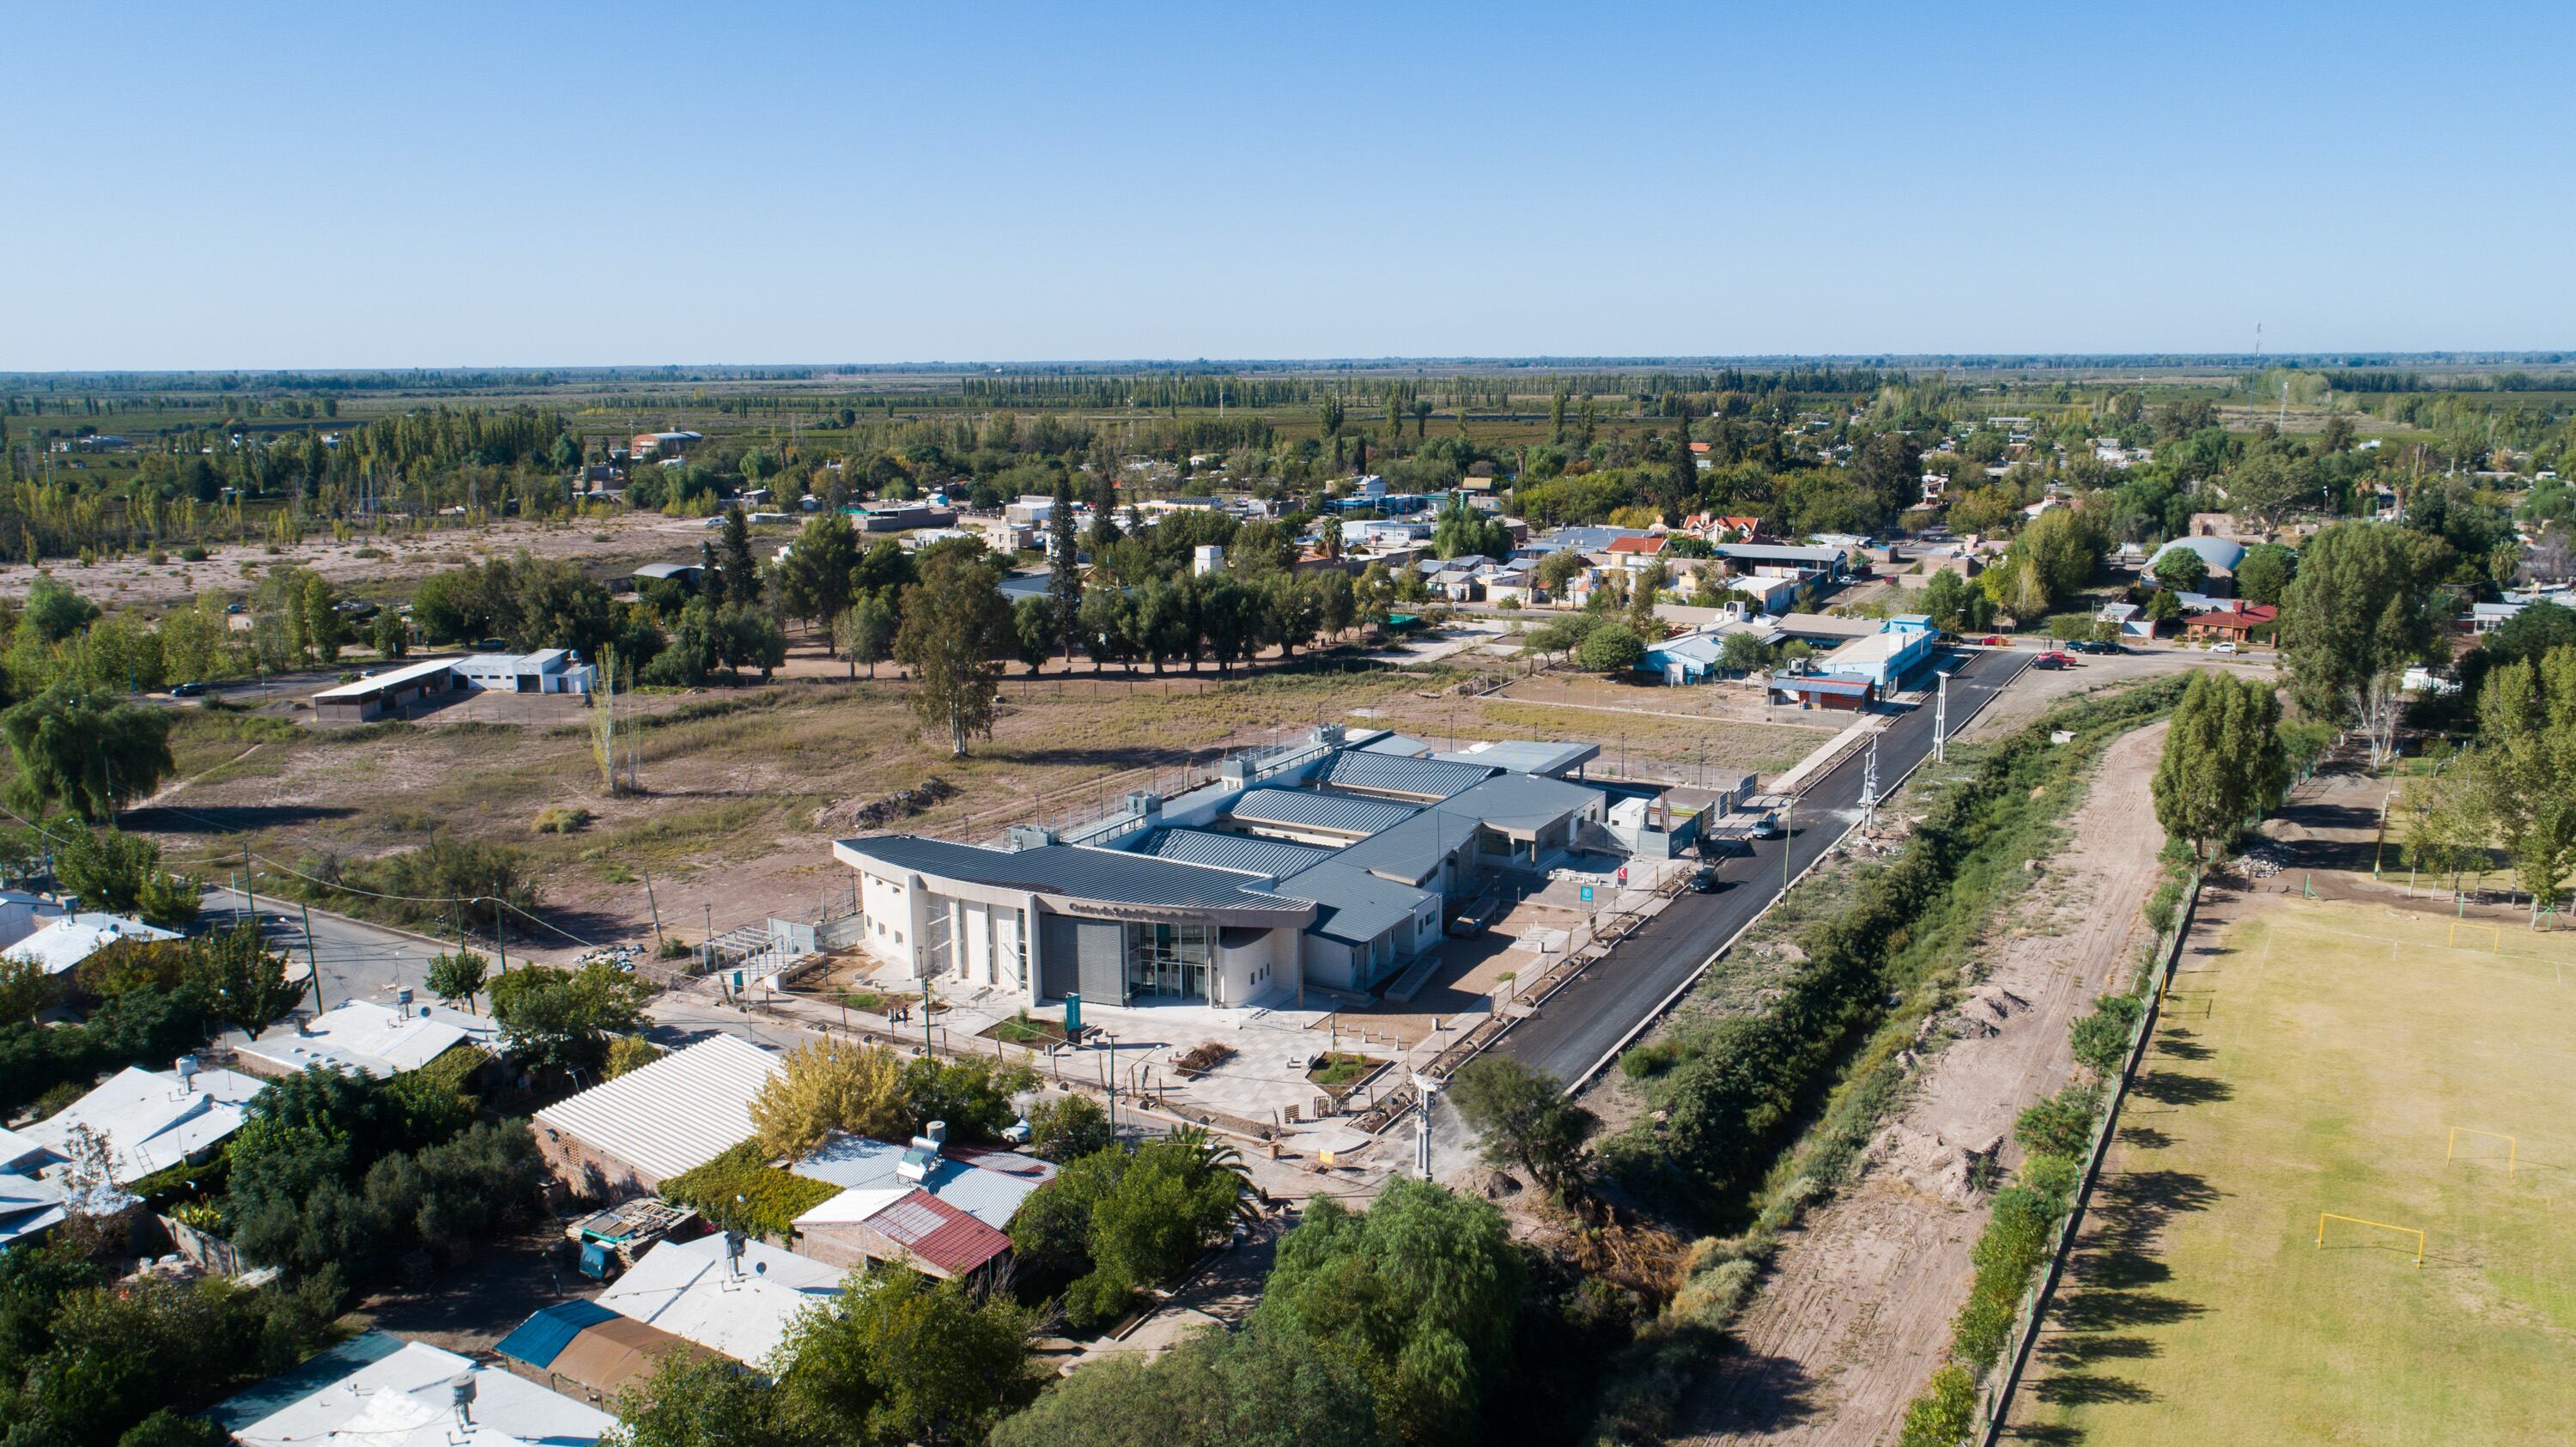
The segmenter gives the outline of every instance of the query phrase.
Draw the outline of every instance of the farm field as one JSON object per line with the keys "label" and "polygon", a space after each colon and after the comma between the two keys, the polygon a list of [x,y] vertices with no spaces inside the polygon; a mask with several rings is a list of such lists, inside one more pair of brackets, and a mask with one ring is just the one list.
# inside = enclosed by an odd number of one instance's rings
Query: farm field
{"label": "farm field", "polygon": [[[2008,1439],[2093,1444],[2533,1444],[2563,1442],[2576,1411],[2576,1271],[2568,1257],[2567,1209],[2576,1199],[2576,1128],[2565,1113],[2576,982],[2561,977],[2576,951],[2568,936],[2279,895],[2217,895],[2203,912],[2117,1138],[2016,1406]],[[2321,1212],[2404,1228],[2398,1232],[2333,1219],[2318,1246]]]}

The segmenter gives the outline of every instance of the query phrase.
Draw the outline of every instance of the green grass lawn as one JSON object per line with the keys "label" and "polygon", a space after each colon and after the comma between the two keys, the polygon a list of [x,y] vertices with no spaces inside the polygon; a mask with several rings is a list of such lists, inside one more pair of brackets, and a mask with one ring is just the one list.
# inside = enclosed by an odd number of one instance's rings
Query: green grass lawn
{"label": "green grass lawn", "polygon": [[1349,1052],[1331,1052],[1326,1055],[1323,1064],[1310,1070],[1307,1076],[1312,1084],[1329,1089],[1339,1089],[1355,1083],[1375,1070],[1381,1062],[1371,1057]]}
{"label": "green grass lawn", "polygon": [[[2569,1207],[2576,1204],[2576,1123],[2568,1112],[2569,1039],[2576,1038],[2576,979],[2560,980],[2559,963],[2576,964],[2576,939],[2504,926],[2498,931],[2427,917],[2394,918],[2382,907],[2272,897],[2246,901],[2211,955],[2196,933],[2079,1242],[2072,1277],[2052,1310],[2008,1437],[2089,1444],[2542,1444],[2576,1436],[2576,1262],[2569,1250]],[[2321,1211],[2423,1230],[2425,1259],[2417,1268],[2414,1237],[2334,1222],[2318,1247]],[[2505,1141],[2463,1134],[2446,1162],[2454,1126],[2518,1136],[2518,1161],[2508,1175]]]}

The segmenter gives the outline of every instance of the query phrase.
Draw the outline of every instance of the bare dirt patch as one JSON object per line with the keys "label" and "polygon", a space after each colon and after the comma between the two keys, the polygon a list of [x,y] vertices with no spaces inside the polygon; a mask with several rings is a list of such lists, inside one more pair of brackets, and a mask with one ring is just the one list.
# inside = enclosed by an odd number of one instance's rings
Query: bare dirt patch
{"label": "bare dirt patch", "polygon": [[[1971,1273],[1969,1251],[1986,1218],[1985,1198],[1969,1185],[1975,1158],[1999,1155],[2007,1170],[2017,1157],[2008,1135],[2018,1111],[2063,1083],[2072,1070],[2066,1027],[2097,995],[2125,981],[2145,936],[2137,914],[2155,879],[2162,840],[2147,788],[2165,731],[2161,724],[2125,735],[2106,750],[2062,852],[1986,954],[1983,974],[1954,1010],[1926,1030],[1925,1060],[1902,1114],[1879,1135],[1857,1182],[1784,1241],[1771,1277],[1736,1329],[1744,1360],[1760,1371],[1729,1365],[1694,1403],[1695,1442],[1841,1445],[1891,1440],[1909,1400],[1937,1362]],[[1784,1374],[1801,1383],[1802,1415],[1772,1410]]]}

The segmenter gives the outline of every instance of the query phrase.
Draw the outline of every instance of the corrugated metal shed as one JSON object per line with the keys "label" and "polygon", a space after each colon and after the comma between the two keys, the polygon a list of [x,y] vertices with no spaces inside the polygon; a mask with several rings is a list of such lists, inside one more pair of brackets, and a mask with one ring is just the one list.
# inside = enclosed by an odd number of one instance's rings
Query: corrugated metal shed
{"label": "corrugated metal shed", "polygon": [[775,1056],[736,1037],[719,1034],[535,1113],[534,1121],[566,1131],[601,1152],[663,1180],[702,1164],[755,1134],[748,1110],[753,1096],[782,1069]]}
{"label": "corrugated metal shed", "polygon": [[1181,908],[1275,908],[1241,874],[1118,850],[1056,844],[1016,850],[989,848],[905,835],[886,835],[838,841],[834,850],[848,862],[876,861],[884,871],[914,871],[924,875],[1068,898]]}
{"label": "corrugated metal shed", "polygon": [[1332,855],[1330,849],[1261,837],[1188,829],[1164,829],[1148,840],[1139,852],[1191,864],[1246,872],[1273,879],[1297,872]]}
{"label": "corrugated metal shed", "polygon": [[1242,822],[1298,827],[1362,836],[1389,828],[1419,812],[1417,806],[1355,796],[1286,789],[1255,789],[1244,794],[1229,810],[1232,817]]}
{"label": "corrugated metal shed", "polygon": [[581,1331],[600,1322],[622,1320],[617,1313],[592,1301],[578,1300],[556,1304],[537,1311],[500,1341],[494,1349],[502,1355],[539,1369],[547,1369]]}
{"label": "corrugated metal shed", "polygon": [[1324,774],[1326,782],[1342,788],[1373,793],[1396,794],[1424,801],[1444,799],[1474,786],[1498,771],[1494,767],[1432,759],[1395,757],[1347,750],[1335,753]]}

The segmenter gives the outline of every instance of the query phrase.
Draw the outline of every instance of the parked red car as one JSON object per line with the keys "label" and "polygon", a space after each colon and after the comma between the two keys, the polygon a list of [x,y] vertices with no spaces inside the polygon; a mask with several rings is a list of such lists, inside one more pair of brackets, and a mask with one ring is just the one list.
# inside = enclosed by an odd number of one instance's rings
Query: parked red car
{"label": "parked red car", "polygon": [[2050,651],[2039,655],[2033,661],[2032,666],[2045,669],[2056,669],[2071,666],[2073,661],[2071,655],[2061,651]]}
{"label": "parked red car", "polygon": [[2000,635],[1988,635],[1974,640],[1977,644],[1987,647],[2011,647],[2010,641],[2007,637]]}

